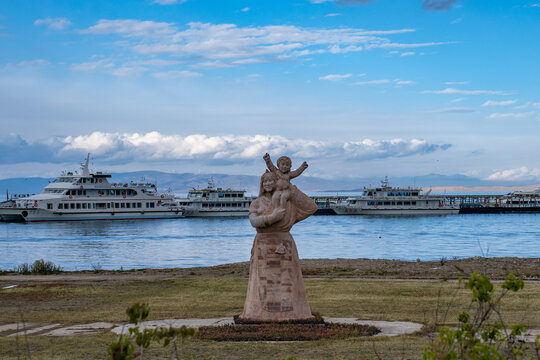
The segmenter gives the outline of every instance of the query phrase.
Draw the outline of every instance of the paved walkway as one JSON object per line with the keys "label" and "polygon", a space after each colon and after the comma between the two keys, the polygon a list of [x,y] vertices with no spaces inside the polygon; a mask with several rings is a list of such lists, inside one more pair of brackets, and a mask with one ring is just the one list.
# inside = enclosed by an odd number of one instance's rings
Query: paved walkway
{"label": "paved walkway", "polygon": [[[106,322],[95,322],[97,323],[81,324],[68,326],[64,326],[57,324],[40,325],[35,323],[15,323],[0,325],[0,337],[24,336],[24,335],[60,337],[69,336],[79,336],[88,335],[110,331],[116,334],[128,334],[128,329],[136,326],[132,324],[122,324]],[[400,322],[361,320],[354,318],[342,318],[324,317],[324,321],[331,323],[373,325],[382,331],[374,336],[394,336],[414,333],[422,329],[423,325],[418,323],[408,322]],[[169,319],[143,322],[139,324],[140,329],[162,327],[180,327],[184,326],[197,328],[203,326],[217,326],[234,324],[233,317],[225,317],[221,318],[199,319]],[[540,329],[529,329],[527,334],[521,337],[523,341],[530,342],[534,342],[537,335],[540,335]]]}

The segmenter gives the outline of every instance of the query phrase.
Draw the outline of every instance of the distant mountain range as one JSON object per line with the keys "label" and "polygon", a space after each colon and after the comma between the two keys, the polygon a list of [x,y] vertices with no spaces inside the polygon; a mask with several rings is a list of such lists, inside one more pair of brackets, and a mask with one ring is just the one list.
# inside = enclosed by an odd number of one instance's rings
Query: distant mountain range
{"label": "distant mountain range", "polygon": [[[158,186],[158,191],[164,191],[170,188],[175,194],[185,194],[189,190],[195,188],[203,188],[207,186],[209,180],[213,177],[216,187],[239,189],[244,189],[251,194],[258,194],[260,176],[244,175],[212,174],[202,174],[184,173],[180,174],[155,171],[138,171],[136,172],[112,173],[112,182],[121,182],[138,181],[142,179],[154,183]],[[435,191],[447,188],[472,187],[476,190],[489,189],[495,187],[511,187],[518,189],[522,187],[536,188],[540,185],[532,185],[520,182],[488,181],[461,175],[446,175],[431,174],[415,177],[393,177],[389,179],[390,185],[395,186],[417,186],[425,188],[433,187]],[[360,178],[324,179],[315,177],[303,176],[293,180],[293,183],[306,192],[348,192],[361,191],[365,185],[379,186],[381,178],[368,177]],[[0,180],[0,194],[6,194],[6,190],[11,194],[26,194],[39,193],[53,178],[9,178]]]}

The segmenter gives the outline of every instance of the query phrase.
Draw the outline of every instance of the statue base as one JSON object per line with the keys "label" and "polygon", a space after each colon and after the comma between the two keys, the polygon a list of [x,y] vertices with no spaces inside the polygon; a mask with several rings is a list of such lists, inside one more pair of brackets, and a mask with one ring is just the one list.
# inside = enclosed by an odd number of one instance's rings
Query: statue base
{"label": "statue base", "polygon": [[278,322],[299,321],[309,321],[315,318],[312,314],[305,290],[296,246],[293,238],[289,232],[260,232],[255,236],[251,257],[248,289],[243,313],[237,318],[241,321]]}

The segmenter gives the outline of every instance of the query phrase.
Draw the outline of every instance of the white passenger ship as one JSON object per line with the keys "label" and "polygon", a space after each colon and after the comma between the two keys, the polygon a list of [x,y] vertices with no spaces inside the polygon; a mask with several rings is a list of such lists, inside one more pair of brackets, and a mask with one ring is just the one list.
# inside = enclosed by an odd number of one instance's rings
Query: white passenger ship
{"label": "white passenger ship", "polygon": [[147,182],[111,183],[107,180],[112,176],[101,172],[89,173],[89,155],[81,166],[81,173],[64,172],[45,187],[42,193],[23,198],[13,199],[0,204],[0,216],[2,221],[22,221],[26,222],[80,220],[110,220],[176,218],[183,217],[181,208],[176,205],[173,194],[159,194],[155,185]]}
{"label": "white passenger ship", "polygon": [[230,189],[216,188],[212,179],[208,183],[207,188],[199,190],[197,189],[190,190],[186,198],[176,198],[177,205],[181,207],[186,217],[248,217],[249,209],[251,203],[254,199],[245,195],[245,190],[234,190]]}
{"label": "white passenger ship", "polygon": [[411,187],[406,188],[392,187],[388,186],[388,179],[386,176],[379,188],[364,188],[362,196],[349,197],[344,204],[339,204],[335,205],[334,210],[338,215],[434,215],[459,214],[459,204],[448,202],[444,196],[430,195],[431,189],[423,194],[421,188]]}

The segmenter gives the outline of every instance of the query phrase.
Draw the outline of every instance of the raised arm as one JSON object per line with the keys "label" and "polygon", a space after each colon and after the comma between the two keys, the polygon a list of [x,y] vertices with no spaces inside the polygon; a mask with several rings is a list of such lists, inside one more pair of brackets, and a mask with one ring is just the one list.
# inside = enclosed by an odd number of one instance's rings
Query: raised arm
{"label": "raised arm", "polygon": [[265,161],[268,168],[271,172],[276,173],[278,170],[274,164],[272,162],[268,153],[266,153],[263,157],[263,158]]}
{"label": "raised arm", "polygon": [[304,161],[300,166],[299,168],[293,171],[290,171],[290,179],[297,177],[303,173],[304,170],[308,168],[308,164]]}

